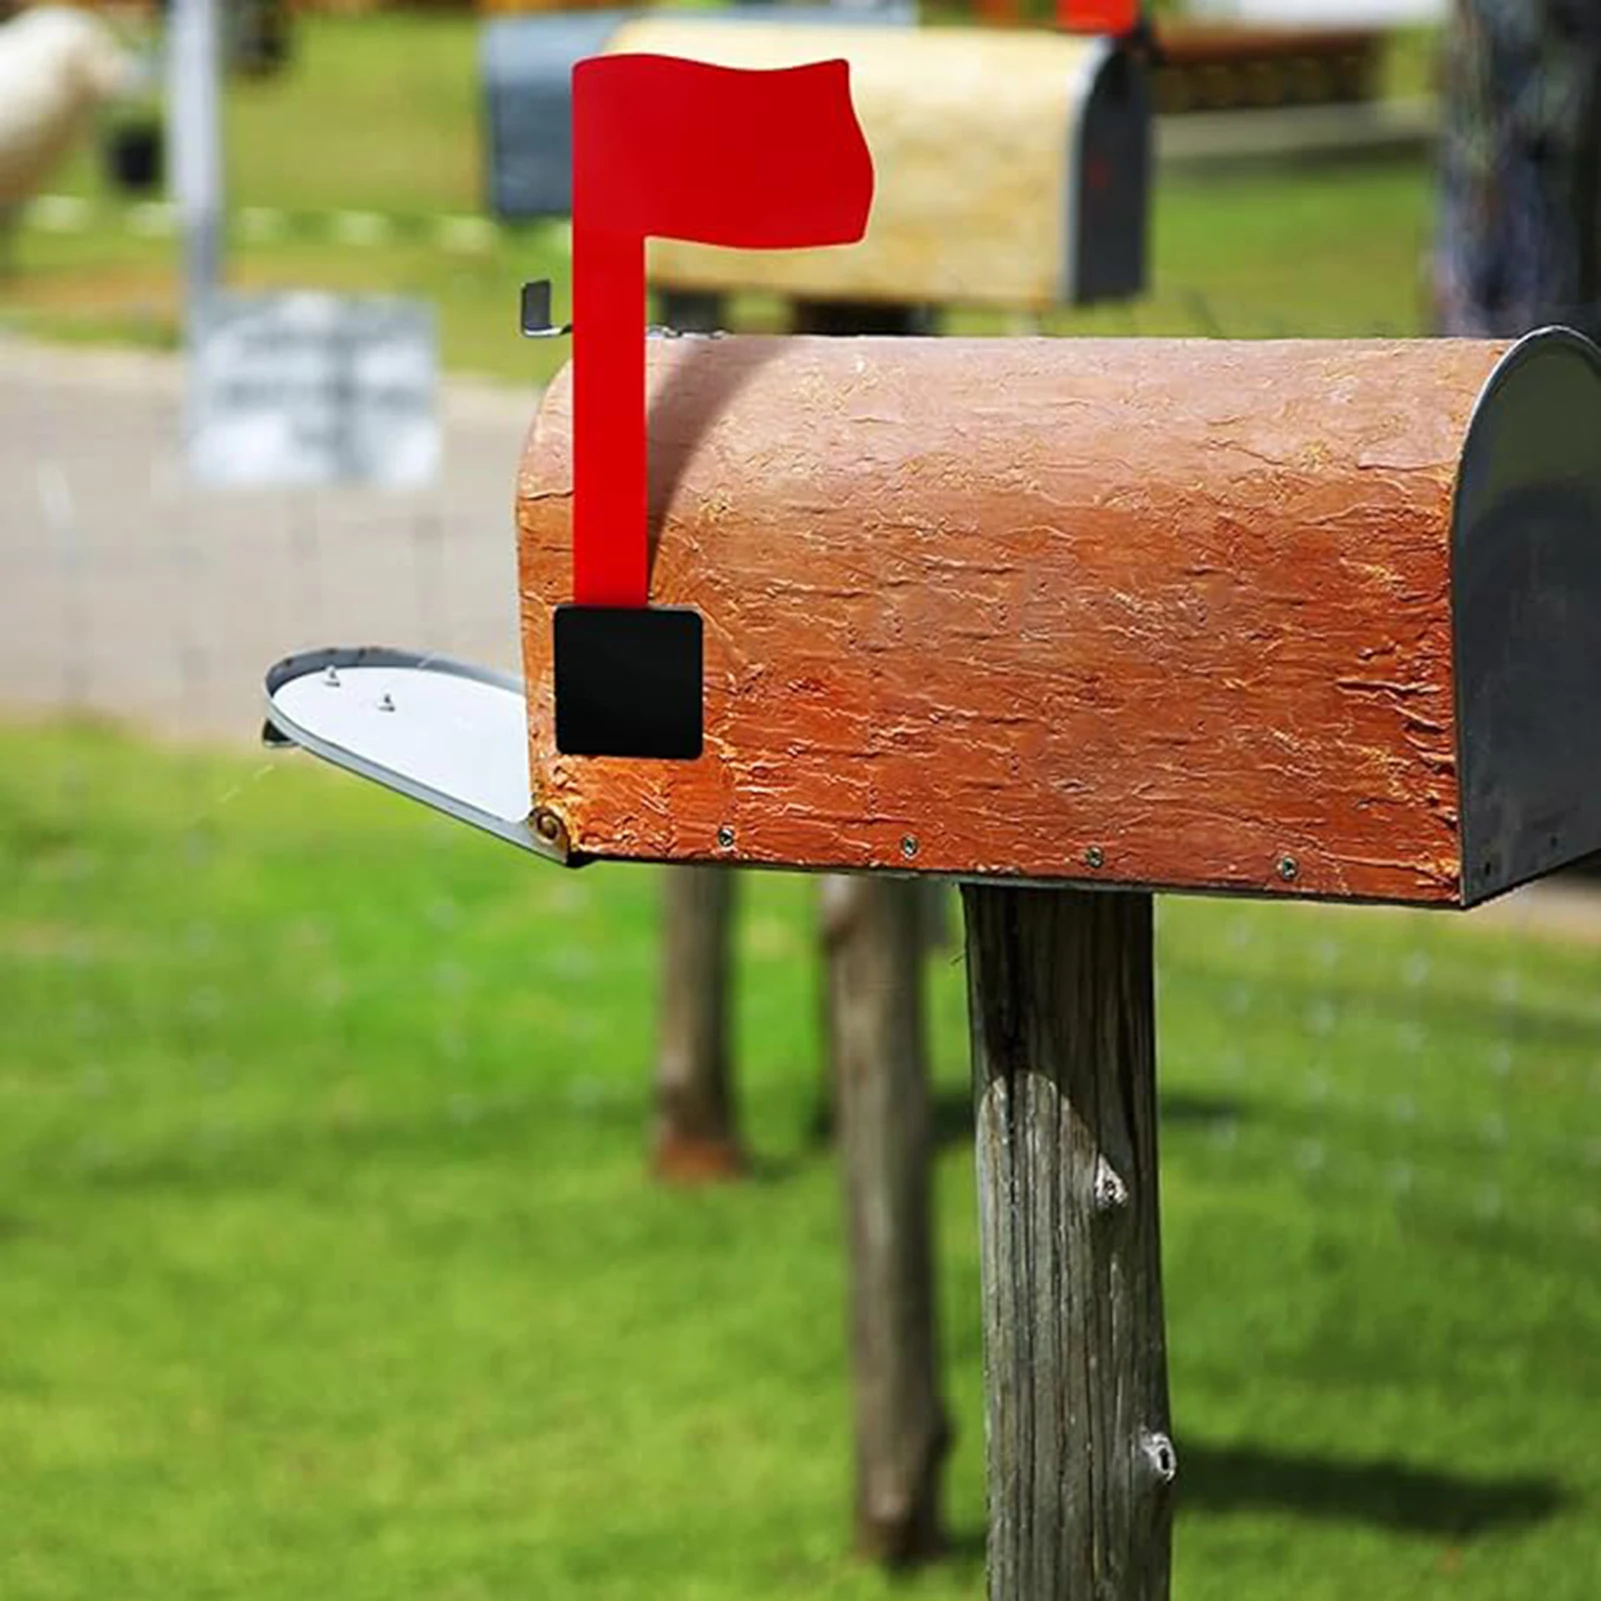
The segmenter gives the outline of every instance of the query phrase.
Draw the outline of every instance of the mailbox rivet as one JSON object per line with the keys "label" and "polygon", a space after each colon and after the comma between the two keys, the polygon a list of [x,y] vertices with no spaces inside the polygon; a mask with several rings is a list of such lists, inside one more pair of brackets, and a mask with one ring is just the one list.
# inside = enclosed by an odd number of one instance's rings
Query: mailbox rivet
{"label": "mailbox rivet", "polygon": [[1105,859],[1104,852],[1101,847],[1093,845],[1085,849],[1084,860],[1087,866],[1097,870],[1103,867]]}
{"label": "mailbox rivet", "polygon": [[911,835],[905,835],[901,841],[901,851],[904,857],[910,859],[916,856],[919,848],[919,843],[916,837]]}
{"label": "mailbox rivet", "polygon": [[1278,859],[1277,866],[1278,876],[1286,883],[1295,881],[1298,876],[1299,869],[1297,861],[1293,856],[1286,854]]}
{"label": "mailbox rivet", "polygon": [[734,844],[735,836],[733,828],[727,825],[721,825],[717,831],[717,844],[724,849],[730,849]]}
{"label": "mailbox rivet", "polygon": [[561,839],[563,828],[561,821],[555,813],[547,809],[541,809],[535,814],[534,824],[536,833],[548,843],[557,844]]}

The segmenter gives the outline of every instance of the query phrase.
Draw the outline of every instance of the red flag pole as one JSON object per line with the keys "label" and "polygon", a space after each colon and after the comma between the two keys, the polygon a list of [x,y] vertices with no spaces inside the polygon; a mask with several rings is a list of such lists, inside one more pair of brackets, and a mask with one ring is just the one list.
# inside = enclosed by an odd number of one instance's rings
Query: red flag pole
{"label": "red flag pole", "polygon": [[851,242],[864,231],[873,189],[870,157],[850,104],[847,69],[843,61],[767,71],[745,71],[663,57],[618,55],[581,61],[573,74],[574,601],[581,606],[641,607],[647,604],[645,387],[644,370],[645,241],[648,234],[748,248],[790,248]]}
{"label": "red flag pole", "polygon": [[653,55],[622,55],[582,60],[573,72],[573,604],[556,608],[554,626],[556,738],[563,753],[695,759],[703,746],[703,646],[701,617],[691,607],[650,608],[645,367],[645,240],[653,235],[741,248],[792,248],[852,242],[865,232],[873,188],[871,157],[851,105],[847,64],[843,60],[768,71],[747,71]]}
{"label": "red flag pole", "polygon": [[643,309],[645,300],[645,240],[574,222],[573,241],[574,436],[573,599],[579,605],[640,608],[648,602],[648,573],[646,477],[647,463]]}

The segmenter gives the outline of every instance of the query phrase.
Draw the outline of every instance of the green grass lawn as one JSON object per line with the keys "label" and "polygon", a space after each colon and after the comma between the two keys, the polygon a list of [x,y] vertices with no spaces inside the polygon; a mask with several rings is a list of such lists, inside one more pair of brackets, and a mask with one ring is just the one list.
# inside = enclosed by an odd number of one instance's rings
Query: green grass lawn
{"label": "green grass lawn", "polygon": [[[1052,331],[1269,335],[1402,333],[1420,330],[1423,304],[1419,273],[1431,203],[1428,173],[1405,163],[1162,182],[1156,198],[1151,294],[1135,306],[1047,319]],[[478,214],[485,201],[475,24],[457,17],[305,18],[295,68],[278,79],[230,84],[227,101],[231,206],[317,213],[346,208],[410,218]],[[518,286],[527,277],[551,276],[565,302],[566,244],[560,227],[505,229],[479,249],[453,250],[417,237],[371,247],[322,236],[263,240],[235,230],[229,271],[236,287],[315,287],[424,296],[438,306],[444,362],[452,369],[517,379],[543,379],[565,355],[564,341],[526,343],[514,332]],[[15,273],[0,280],[0,326],[53,338],[172,345],[176,338],[176,243],[139,235],[113,207],[79,233],[24,230]],[[103,200],[96,167],[86,154],[52,188]],[[738,308],[742,326],[774,326],[779,308],[756,299]],[[959,312],[952,325],[961,331],[1002,331],[996,317]]]}
{"label": "green grass lawn", "polygon": [[[850,1560],[838,1173],[804,1138],[816,1072],[808,883],[781,875],[744,878],[738,1019],[741,1097],[762,1170],[752,1183],[703,1193],[664,1193],[644,1178],[643,1135],[655,965],[655,874],[643,868],[552,869],[298,757],[163,751],[102,729],[10,729],[0,734],[0,1594],[7,1601],[583,1596],[587,1601],[979,1595],[982,1512],[978,1290],[959,963],[937,963],[931,1007],[945,1144],[937,1181],[945,1363],[959,1438],[948,1476],[953,1559],[900,1586]],[[1181,1601],[1440,1597],[1593,1601],[1601,1571],[1601,1003],[1595,950],[1508,942],[1470,919],[1166,901],[1160,930],[1165,1252],[1180,1485],[1176,1592]]]}

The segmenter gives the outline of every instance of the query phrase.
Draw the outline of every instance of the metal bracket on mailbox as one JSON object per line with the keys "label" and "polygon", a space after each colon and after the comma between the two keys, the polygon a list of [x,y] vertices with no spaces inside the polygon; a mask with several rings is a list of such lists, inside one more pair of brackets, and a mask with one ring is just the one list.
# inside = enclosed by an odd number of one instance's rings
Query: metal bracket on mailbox
{"label": "metal bracket on mailbox", "polygon": [[520,331],[524,337],[535,338],[563,337],[572,333],[572,324],[555,325],[552,320],[552,285],[550,279],[525,282],[522,286],[520,300]]}

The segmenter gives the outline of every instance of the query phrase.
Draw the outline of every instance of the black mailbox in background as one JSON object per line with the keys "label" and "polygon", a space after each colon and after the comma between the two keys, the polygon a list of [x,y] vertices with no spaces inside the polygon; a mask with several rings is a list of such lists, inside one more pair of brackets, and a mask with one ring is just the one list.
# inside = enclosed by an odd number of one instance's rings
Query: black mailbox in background
{"label": "black mailbox in background", "polygon": [[1145,287],[1151,160],[1151,97],[1143,64],[1114,41],[1042,31],[913,27],[909,9],[903,16],[753,6],[728,12],[605,12],[497,19],[482,35],[490,210],[504,221],[562,217],[570,213],[570,81],[573,64],[588,56],[618,52],[654,53],[748,68],[773,68],[826,58],[850,61],[854,102],[880,176],[866,239],[849,248],[794,252],[732,251],[668,240],[651,242],[648,275],[656,289],[706,294],[758,289],[792,298],[857,303],[969,304],[1030,311],[1134,296]]}

